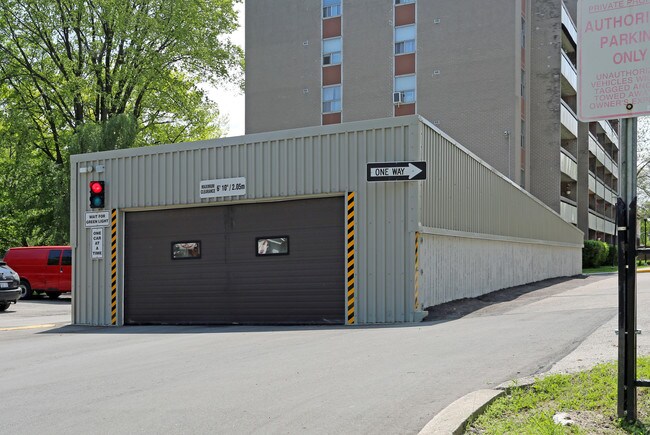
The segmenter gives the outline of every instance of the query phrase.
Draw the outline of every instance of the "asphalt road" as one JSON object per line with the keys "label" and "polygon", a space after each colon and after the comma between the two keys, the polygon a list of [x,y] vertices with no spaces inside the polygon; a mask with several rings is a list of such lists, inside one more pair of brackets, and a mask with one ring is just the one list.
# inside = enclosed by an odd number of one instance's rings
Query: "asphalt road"
{"label": "asphalt road", "polygon": [[[616,315],[617,278],[612,275],[556,282],[548,287],[532,286],[453,306],[436,313],[436,319],[413,325],[358,327],[145,327],[101,328],[66,326],[61,311],[70,311],[69,301],[22,301],[0,316],[0,396],[3,400],[1,433],[23,434],[128,433],[158,434],[205,433],[371,433],[402,434],[417,433],[433,416],[451,402],[473,390],[493,387],[509,380],[544,372],[582,343],[585,338]],[[639,304],[650,299],[650,274],[639,276]]]}

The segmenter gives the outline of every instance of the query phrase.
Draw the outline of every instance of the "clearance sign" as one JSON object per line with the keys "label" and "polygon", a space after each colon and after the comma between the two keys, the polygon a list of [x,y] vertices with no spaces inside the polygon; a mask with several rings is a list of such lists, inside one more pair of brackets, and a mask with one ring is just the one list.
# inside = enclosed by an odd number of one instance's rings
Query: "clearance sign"
{"label": "clearance sign", "polygon": [[625,118],[650,114],[650,0],[578,0],[578,118],[582,121],[592,121],[615,118]]}

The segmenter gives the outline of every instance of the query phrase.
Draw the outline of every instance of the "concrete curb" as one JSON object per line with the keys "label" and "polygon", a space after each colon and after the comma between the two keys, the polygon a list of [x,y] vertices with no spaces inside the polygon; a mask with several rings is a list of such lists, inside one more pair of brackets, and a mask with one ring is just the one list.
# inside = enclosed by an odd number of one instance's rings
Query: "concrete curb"
{"label": "concrete curb", "polygon": [[472,392],[458,399],[440,412],[419,432],[419,435],[459,435],[464,433],[467,422],[484,411],[486,407],[490,404],[497,398],[503,395],[506,391],[502,389],[484,389]]}

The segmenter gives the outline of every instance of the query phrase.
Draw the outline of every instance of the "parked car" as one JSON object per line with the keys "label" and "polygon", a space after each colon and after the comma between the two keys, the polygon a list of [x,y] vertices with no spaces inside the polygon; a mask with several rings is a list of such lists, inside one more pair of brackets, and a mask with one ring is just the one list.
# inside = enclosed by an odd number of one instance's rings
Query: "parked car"
{"label": "parked car", "polygon": [[43,292],[51,298],[57,298],[62,294],[71,292],[71,273],[72,265],[71,246],[42,246],[38,247],[22,247],[10,248],[5,255],[4,261],[20,275],[21,298],[29,299],[36,293]]}
{"label": "parked car", "polygon": [[4,262],[0,260],[0,312],[7,310],[12,302],[15,304],[21,295],[21,290],[19,286],[20,280],[20,276]]}

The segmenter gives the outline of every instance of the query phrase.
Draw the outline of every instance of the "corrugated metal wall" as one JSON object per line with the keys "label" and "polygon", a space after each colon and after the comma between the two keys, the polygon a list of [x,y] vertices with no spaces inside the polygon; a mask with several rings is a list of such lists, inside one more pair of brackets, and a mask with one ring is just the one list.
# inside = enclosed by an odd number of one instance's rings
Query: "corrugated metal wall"
{"label": "corrugated metal wall", "polygon": [[[118,324],[122,324],[123,278],[123,224],[125,211],[185,206],[228,204],[238,202],[340,195],[352,190],[356,192],[356,259],[357,322],[362,323],[411,321],[413,317],[413,235],[417,228],[417,183],[366,183],[366,162],[414,160],[418,157],[418,117],[396,118],[214,140],[72,156],[72,214],[71,233],[74,261],[73,324],[110,325],[110,245],[109,229],[104,230],[104,260],[90,260],[90,229],[84,228],[84,217],[88,207],[88,182],[95,179],[106,181],[106,209],[118,209],[119,256],[118,279]],[[246,197],[207,199],[199,198],[200,180],[246,177],[247,192]],[[104,165],[105,172],[79,173],[81,167]]]}
{"label": "corrugated metal wall", "polygon": [[552,241],[582,246],[583,233],[574,226],[569,224],[547,206],[520,188],[445,135],[438,132],[434,127],[423,121],[421,129],[423,156],[428,166],[428,179],[422,183],[421,221],[422,226],[470,233],[497,235],[534,241]]}
{"label": "corrugated metal wall", "polygon": [[426,307],[461,298],[474,297],[496,290],[559,276],[569,276],[581,273],[581,251],[583,240],[582,232],[567,222],[545,205],[514,184],[424,120],[421,125],[422,151],[428,166],[428,179],[421,184],[420,229],[422,236],[419,292],[422,305]]}

